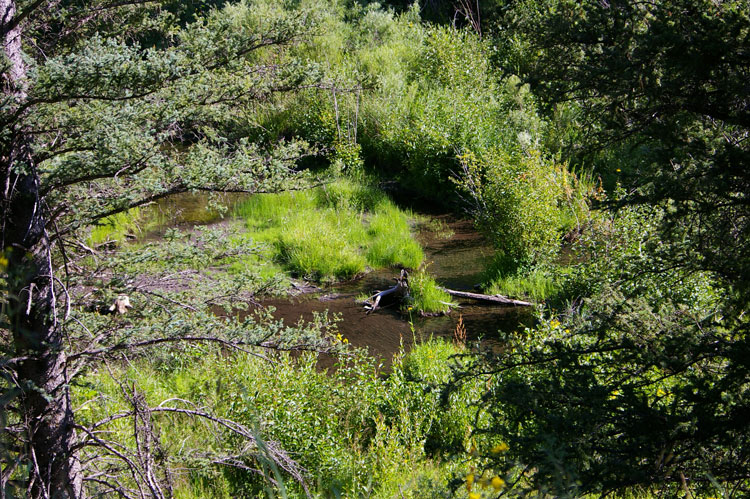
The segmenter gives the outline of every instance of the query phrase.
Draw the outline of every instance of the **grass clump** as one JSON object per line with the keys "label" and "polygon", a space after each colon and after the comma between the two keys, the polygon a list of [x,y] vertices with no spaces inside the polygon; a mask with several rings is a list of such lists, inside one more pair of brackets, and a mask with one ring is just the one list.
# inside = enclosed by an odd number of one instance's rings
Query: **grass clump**
{"label": "grass clump", "polygon": [[390,202],[380,203],[369,221],[368,234],[370,239],[366,256],[369,263],[375,267],[400,266],[408,268],[416,268],[422,263],[424,256],[420,245],[413,239],[408,219],[403,212]]}
{"label": "grass clump", "polygon": [[415,268],[423,261],[422,249],[412,236],[409,222],[410,214],[399,209],[380,191],[374,187],[347,179],[341,179],[326,186],[306,191],[256,195],[234,206],[234,215],[243,218],[254,240],[268,243],[272,249],[270,256],[292,273],[311,280],[328,281],[350,278],[365,271],[368,267],[377,268],[396,266]]}
{"label": "grass clump", "polygon": [[554,279],[548,273],[541,269],[535,269],[527,273],[520,273],[496,277],[489,282],[484,291],[489,294],[500,294],[506,296],[518,298],[529,298],[538,302],[545,300],[549,297],[554,295],[559,289]]}
{"label": "grass clump", "polygon": [[408,306],[420,311],[428,314],[443,313],[448,312],[453,305],[450,301],[450,295],[441,289],[437,284],[433,277],[428,274],[425,269],[420,269],[409,276],[409,288],[411,300]]}
{"label": "grass clump", "polygon": [[387,196],[380,190],[372,186],[348,179],[342,178],[333,183],[322,187],[314,191],[319,206],[337,209],[343,209],[358,212],[370,212],[375,211],[380,205],[392,205]]}
{"label": "grass clump", "polygon": [[322,280],[350,278],[365,270],[367,262],[358,247],[365,240],[365,229],[354,214],[345,210],[340,211],[328,210],[301,211],[290,220],[284,231],[280,233],[276,243],[281,260],[294,272],[309,279]]}

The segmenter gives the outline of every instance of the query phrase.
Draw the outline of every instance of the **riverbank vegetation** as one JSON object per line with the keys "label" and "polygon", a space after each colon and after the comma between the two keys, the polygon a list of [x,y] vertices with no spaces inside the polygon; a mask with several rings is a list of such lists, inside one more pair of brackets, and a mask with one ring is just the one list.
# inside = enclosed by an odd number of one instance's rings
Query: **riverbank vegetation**
{"label": "riverbank vegetation", "polygon": [[[162,469],[173,469],[174,497],[253,497],[266,494],[270,480],[280,480],[271,495],[304,496],[307,489],[312,495],[389,497],[400,493],[412,497],[429,497],[442,491],[463,466],[447,458],[453,446],[462,445],[472,423],[472,414],[468,402],[476,386],[450,395],[452,409],[440,410],[441,388],[450,377],[452,357],[460,350],[443,341],[427,341],[406,354],[397,355],[386,378],[363,351],[343,357],[330,373],[316,369],[317,355],[269,354],[263,358],[240,352],[222,354],[218,349],[196,347],[183,352],[183,360],[162,356],[100,371],[84,378],[75,392],[84,423],[92,423],[113,414],[127,412],[136,397],[143,397],[143,404],[173,406],[189,411],[210,410],[214,421],[201,422],[179,413],[155,413],[150,416],[159,422],[158,444],[164,460],[154,463]],[[133,445],[130,422],[121,418],[99,428],[108,433],[108,439],[124,445]],[[246,428],[259,438],[253,447],[216,422],[231,421]],[[296,463],[296,476],[273,461],[270,451],[288,451],[288,458]],[[264,473],[250,473],[245,467],[256,467]],[[140,392],[132,392],[131,386],[139,387]]]}
{"label": "riverbank vegetation", "polygon": [[[3,216],[0,273],[1,408],[0,490],[12,496],[233,497],[647,497],[743,497],[750,489],[748,300],[749,292],[747,50],[750,9],[747,0],[627,2],[527,1],[381,3],[338,0],[203,2],[61,2],[0,0],[3,45],[0,153]],[[412,212],[427,204],[468,216],[494,250],[478,284],[487,292],[536,301],[538,317],[526,326],[479,339],[457,319],[453,341],[415,337],[385,366],[350,345],[331,313],[287,324],[258,302],[357,278],[376,268],[410,269],[411,300],[401,314],[447,312],[450,303],[418,242],[420,228],[440,223]],[[181,195],[202,201],[180,224],[166,204]]]}
{"label": "riverbank vegetation", "polygon": [[243,218],[249,230],[248,236],[258,242],[268,243],[272,249],[268,259],[278,261],[294,274],[305,279],[320,281],[351,278],[371,268],[393,267],[416,268],[422,263],[422,251],[412,234],[413,217],[397,208],[380,190],[350,180],[342,179],[313,190],[291,193],[267,194],[253,197],[234,205],[233,214]]}

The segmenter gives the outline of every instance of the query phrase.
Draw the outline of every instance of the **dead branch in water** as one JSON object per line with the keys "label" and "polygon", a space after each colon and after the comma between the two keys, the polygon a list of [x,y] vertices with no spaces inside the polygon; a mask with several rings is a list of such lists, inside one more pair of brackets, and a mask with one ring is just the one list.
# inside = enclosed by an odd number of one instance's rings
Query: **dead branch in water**
{"label": "dead branch in water", "polygon": [[501,305],[524,306],[533,306],[533,303],[519,300],[511,299],[498,294],[492,295],[488,295],[476,293],[452,290],[450,289],[441,287],[440,289],[452,296],[499,304]]}
{"label": "dead branch in water", "polygon": [[[377,310],[380,306],[381,300],[394,298],[403,299],[409,296],[408,273],[403,269],[400,276],[396,280],[396,285],[383,291],[378,292],[364,300],[365,308],[369,314]],[[533,303],[525,301],[512,299],[498,294],[490,295],[454,290],[442,287],[438,288],[454,297],[486,302],[498,305],[511,306],[533,306]],[[444,303],[452,307],[458,307],[454,304]],[[426,316],[429,314],[421,314]]]}
{"label": "dead branch in water", "polygon": [[379,307],[381,300],[385,297],[393,296],[402,298],[408,295],[408,273],[404,270],[402,270],[400,276],[395,280],[397,281],[396,285],[391,288],[377,293],[365,300],[365,307],[367,311],[366,313],[369,314],[377,310]]}

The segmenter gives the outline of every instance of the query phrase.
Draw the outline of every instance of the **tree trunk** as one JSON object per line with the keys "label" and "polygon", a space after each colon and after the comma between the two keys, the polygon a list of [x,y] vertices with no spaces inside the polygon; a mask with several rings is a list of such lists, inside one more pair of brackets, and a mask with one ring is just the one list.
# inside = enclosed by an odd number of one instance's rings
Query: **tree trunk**
{"label": "tree trunk", "polygon": [[3,50],[9,66],[3,74],[3,96],[10,108],[1,119],[4,133],[0,141],[0,188],[2,192],[1,250],[5,250],[8,261],[8,281],[6,315],[7,326],[12,332],[12,352],[18,361],[14,374],[20,394],[17,399],[21,421],[25,427],[25,448],[18,457],[30,466],[28,489],[32,497],[69,498],[83,498],[83,475],[74,448],[76,438],[67,375],[67,362],[62,329],[56,318],[56,303],[50,241],[46,232],[47,215],[43,199],[39,197],[40,180],[31,150],[29,137],[23,127],[24,116],[17,114],[27,99],[27,76],[21,45],[22,25],[18,24],[15,0],[0,0],[0,32],[2,36]]}

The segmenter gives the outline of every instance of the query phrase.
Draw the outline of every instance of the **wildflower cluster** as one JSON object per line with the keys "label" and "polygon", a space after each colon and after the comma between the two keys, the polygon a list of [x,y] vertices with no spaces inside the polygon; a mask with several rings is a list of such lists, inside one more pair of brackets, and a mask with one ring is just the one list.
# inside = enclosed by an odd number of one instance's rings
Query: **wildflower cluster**
{"label": "wildflower cluster", "polygon": [[[480,499],[482,496],[481,489],[499,491],[505,488],[506,484],[505,480],[499,476],[482,472],[478,479],[476,476],[473,467],[465,478],[465,484],[468,494],[469,499]],[[499,455],[509,450],[508,443],[502,442],[495,445],[490,449],[490,453],[494,455]],[[476,454],[476,447],[472,446],[471,454]]]}
{"label": "wildflower cluster", "polygon": [[336,336],[337,343],[344,344],[344,345],[349,343],[349,340],[341,335],[341,333],[337,333]]}

